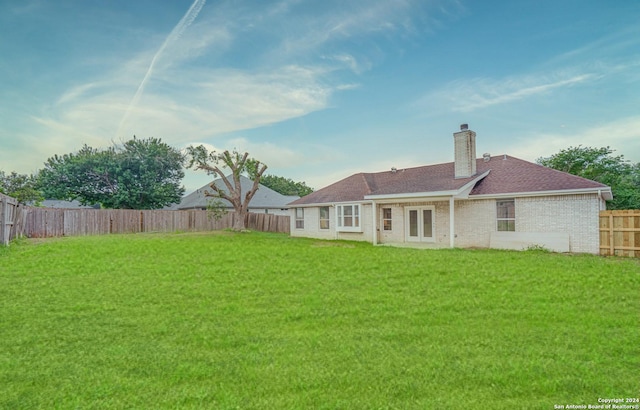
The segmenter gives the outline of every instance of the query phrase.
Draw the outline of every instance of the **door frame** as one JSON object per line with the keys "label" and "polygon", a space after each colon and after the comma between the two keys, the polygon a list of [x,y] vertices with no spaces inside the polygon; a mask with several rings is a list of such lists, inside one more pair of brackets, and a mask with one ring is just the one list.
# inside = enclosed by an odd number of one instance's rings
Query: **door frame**
{"label": "door frame", "polygon": [[[436,234],[436,214],[434,205],[424,205],[422,206],[415,206],[405,207],[405,241],[410,242],[435,242]],[[431,211],[432,236],[426,238],[423,231],[424,225],[423,216],[426,209]],[[410,211],[417,211],[418,221],[418,236],[414,237],[410,236]]]}

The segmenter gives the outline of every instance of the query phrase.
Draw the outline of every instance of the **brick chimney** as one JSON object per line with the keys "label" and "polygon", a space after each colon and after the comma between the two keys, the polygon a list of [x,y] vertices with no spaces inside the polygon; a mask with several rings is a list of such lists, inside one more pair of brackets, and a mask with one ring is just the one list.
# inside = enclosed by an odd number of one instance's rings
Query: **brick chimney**
{"label": "brick chimney", "polygon": [[476,137],[476,133],[468,129],[468,124],[462,124],[460,127],[460,131],[453,134],[454,138],[455,156],[455,178],[465,178],[470,177],[476,174],[476,146],[475,141]]}

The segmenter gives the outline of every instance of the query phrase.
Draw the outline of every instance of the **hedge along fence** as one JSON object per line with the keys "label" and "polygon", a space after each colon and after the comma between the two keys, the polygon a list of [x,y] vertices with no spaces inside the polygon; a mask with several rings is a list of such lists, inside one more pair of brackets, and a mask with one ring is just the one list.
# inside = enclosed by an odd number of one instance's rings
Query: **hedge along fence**
{"label": "hedge along fence", "polygon": [[[77,209],[64,209],[24,207],[22,218],[23,222],[18,234],[26,237],[35,238],[129,233],[152,232],[197,231],[221,230],[232,227],[236,216],[235,212],[230,212],[217,220],[210,218],[206,210],[187,210],[183,211],[149,210]],[[289,216],[249,213],[246,220],[247,228],[251,230],[286,233],[290,232]]]}

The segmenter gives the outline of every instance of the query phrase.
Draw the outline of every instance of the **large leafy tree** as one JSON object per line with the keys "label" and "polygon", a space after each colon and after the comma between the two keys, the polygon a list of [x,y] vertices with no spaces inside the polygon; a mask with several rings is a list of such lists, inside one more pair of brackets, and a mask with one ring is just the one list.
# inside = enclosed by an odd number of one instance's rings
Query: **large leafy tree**
{"label": "large leafy tree", "polygon": [[20,174],[13,172],[6,174],[2,171],[0,171],[0,192],[17,199],[20,203],[37,202],[41,201],[43,198],[42,194],[37,187],[37,179],[34,175]]}
{"label": "large leafy tree", "polygon": [[[223,181],[225,187],[218,187],[213,182],[209,185],[213,192],[205,191],[204,195],[216,199],[224,199],[230,202],[234,208],[236,215],[232,229],[236,231],[246,230],[245,220],[248,213],[249,204],[258,189],[263,174],[268,166],[249,156],[247,152],[241,154],[235,150],[231,152],[227,150],[221,153],[215,151],[209,152],[206,147],[201,145],[196,147],[191,146],[186,149],[189,162],[188,168],[205,171],[210,175],[214,175]],[[253,184],[250,190],[243,193],[240,178],[243,173],[253,180]],[[225,170],[228,168],[231,172],[228,176]]]}
{"label": "large leafy tree", "polygon": [[313,192],[313,188],[307,186],[305,182],[296,182],[289,178],[272,175],[264,175],[261,179],[260,183],[265,186],[283,195],[298,196],[302,197]]}
{"label": "large leafy tree", "polygon": [[46,197],[54,199],[77,200],[84,204],[100,204],[106,208],[141,209],[157,209],[178,202],[185,191],[180,182],[184,176],[184,157],[181,152],[156,138],[138,139],[134,136],[132,140],[101,150],[85,145],[79,152],[49,158],[39,175],[39,182]]}
{"label": "large leafy tree", "polygon": [[613,155],[614,150],[607,146],[598,148],[578,146],[566,148],[551,156],[537,159],[538,164],[603,183],[611,187],[614,198],[608,205],[608,209],[640,209],[640,163],[632,164],[621,155]]}

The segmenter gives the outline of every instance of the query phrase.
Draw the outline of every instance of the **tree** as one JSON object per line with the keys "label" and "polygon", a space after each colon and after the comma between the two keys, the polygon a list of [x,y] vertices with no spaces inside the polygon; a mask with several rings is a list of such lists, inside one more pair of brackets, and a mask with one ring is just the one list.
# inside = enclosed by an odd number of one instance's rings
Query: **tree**
{"label": "tree", "polygon": [[[248,214],[248,206],[259,187],[261,178],[268,166],[253,158],[250,158],[248,153],[241,154],[234,149],[231,153],[227,150],[219,154],[215,151],[209,152],[203,145],[195,147],[191,146],[186,149],[189,160],[188,169],[193,167],[197,170],[204,170],[210,175],[214,175],[222,180],[226,189],[216,186],[213,182],[209,185],[213,192],[205,191],[205,196],[228,200],[234,208],[236,215],[232,229],[236,231],[242,231],[246,229],[245,219]],[[240,178],[244,172],[253,180],[252,188],[243,195]],[[231,169],[231,174],[227,176],[223,170],[227,168]]]}
{"label": "tree", "polygon": [[265,186],[283,195],[299,196],[302,197],[313,192],[313,188],[307,186],[305,182],[296,182],[291,179],[283,177],[271,175],[264,175],[261,179],[260,183]]}
{"label": "tree", "polygon": [[599,182],[611,187],[614,198],[607,206],[611,209],[640,209],[640,163],[633,164],[624,159],[623,155],[613,156],[613,150],[609,147],[595,148],[578,146],[565,149],[549,157],[539,158],[535,161],[542,165]]}
{"label": "tree", "polygon": [[34,175],[20,174],[13,172],[7,175],[2,171],[0,171],[0,193],[3,193],[16,199],[21,203],[35,202],[38,203],[44,199],[41,192],[37,189],[37,179]]}
{"label": "tree", "polygon": [[54,199],[77,200],[84,204],[100,204],[106,208],[143,209],[157,209],[178,202],[185,191],[180,182],[184,176],[183,166],[185,158],[177,149],[173,148],[156,138],[139,139],[135,137],[119,146],[115,145],[105,150],[100,150],[84,145],[79,152],[49,158],[39,175],[39,183],[46,197]]}

